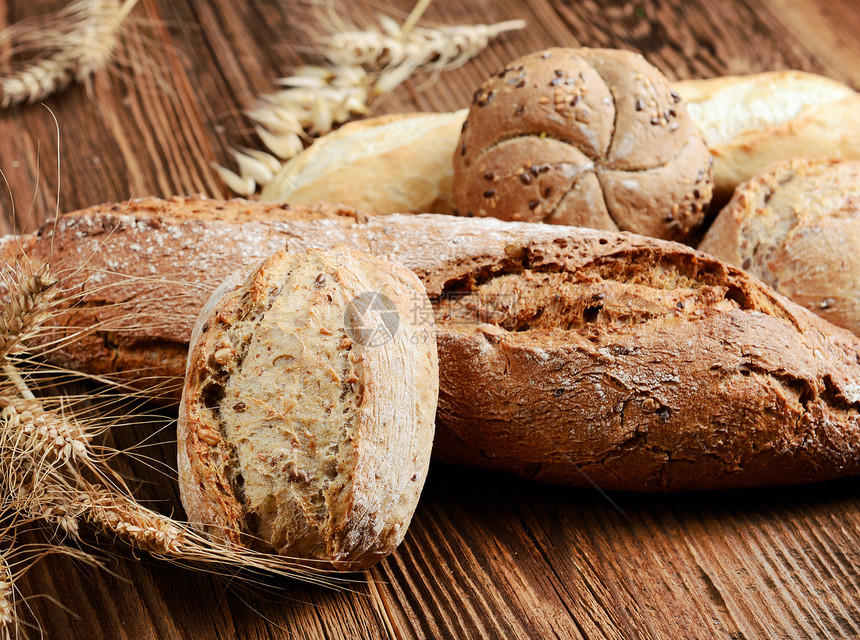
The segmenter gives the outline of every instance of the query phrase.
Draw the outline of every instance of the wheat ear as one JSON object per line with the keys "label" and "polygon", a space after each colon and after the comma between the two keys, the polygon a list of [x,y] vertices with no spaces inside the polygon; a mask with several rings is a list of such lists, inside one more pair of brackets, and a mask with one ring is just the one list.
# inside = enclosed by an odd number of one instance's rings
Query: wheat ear
{"label": "wheat ear", "polygon": [[43,408],[39,400],[22,398],[12,393],[1,393],[0,399],[0,488],[22,516],[49,524],[61,536],[80,540],[81,525],[91,525],[97,533],[121,541],[132,548],[184,566],[231,574],[238,568],[260,573],[274,574],[334,586],[338,581],[313,567],[312,562],[260,553],[237,545],[207,538],[185,523],[151,510],[136,501],[119,474],[109,467],[108,460],[121,452],[93,444],[95,437],[111,428],[110,416],[94,422],[76,421],[70,413]]}
{"label": "wheat ear", "polygon": [[[328,64],[324,66],[305,66],[296,70],[292,76],[279,79],[282,90],[262,96],[247,115],[257,123],[256,130],[262,142],[272,154],[233,152],[238,168],[238,173],[220,166],[213,166],[229,188],[240,195],[251,196],[261,187],[272,184],[285,169],[280,161],[288,161],[302,150],[306,141],[354,118],[367,115],[377,97],[390,92],[418,72],[425,70],[439,72],[460,66],[485,49],[490,40],[505,32],[525,28],[525,21],[516,20],[490,25],[467,25],[428,27],[415,26],[431,0],[419,0],[402,25],[385,15],[377,17],[378,24],[359,29],[332,13],[319,12],[318,19],[324,31],[314,36]],[[279,201],[284,198],[276,188],[266,191],[266,199]]]}
{"label": "wheat ear", "polygon": [[37,102],[65,88],[75,80],[86,83],[89,91],[91,76],[105,67],[112,61],[120,36],[121,26],[138,0],[78,0],[41,23],[14,25],[0,34],[0,40],[15,42],[12,53],[36,50],[41,52],[22,68],[18,68],[0,80],[0,106],[5,107],[16,104]]}
{"label": "wheat ear", "polygon": [[27,277],[18,270],[5,272],[6,280],[5,285],[10,294],[10,298],[0,314],[0,366],[7,365],[9,357],[22,351],[22,345],[47,317],[50,304],[56,292],[57,280],[52,277],[47,266],[43,266]]}

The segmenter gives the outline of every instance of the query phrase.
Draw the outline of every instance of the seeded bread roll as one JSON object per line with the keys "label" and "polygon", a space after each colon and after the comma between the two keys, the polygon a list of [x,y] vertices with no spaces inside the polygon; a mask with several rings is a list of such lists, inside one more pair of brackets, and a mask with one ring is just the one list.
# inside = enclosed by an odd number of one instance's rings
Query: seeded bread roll
{"label": "seeded bread roll", "polygon": [[426,476],[432,443],[438,387],[438,364],[431,317],[412,319],[410,308],[428,299],[419,280],[402,265],[346,248],[330,252],[314,250],[304,254],[276,253],[254,269],[231,276],[210,298],[194,326],[179,417],[179,475],[182,501],[191,522],[214,537],[348,570],[364,569],[393,551],[404,537]]}
{"label": "seeded bread roll", "polygon": [[829,78],[798,71],[774,71],[757,74],[675,82],[673,86],[686,102],[688,111],[698,124],[714,157],[715,204],[721,205],[728,201],[736,187],[773,163],[797,157],[819,157],[860,159],[860,95],[844,84]]}
{"label": "seeded bread roll", "polygon": [[775,164],[739,187],[729,205],[723,209],[700,245],[700,249],[748,271],[794,301],[833,323],[860,335],[860,162],[819,159],[796,159]]}
{"label": "seeded bread roll", "polygon": [[[255,209],[264,219],[218,219],[219,209],[231,204],[209,201],[210,216],[202,221],[186,214],[187,210],[203,208],[207,201],[175,202],[165,210],[142,203],[121,216],[106,208],[70,214],[22,241],[36,259],[50,254],[73,271],[67,286],[81,292],[83,304],[70,321],[80,327],[139,304],[142,296],[150,315],[169,307],[172,323],[148,323],[140,313],[113,316],[113,335],[124,340],[121,351],[108,339],[53,351],[46,356],[133,370],[156,345],[178,355],[191,335],[186,319],[196,317],[209,291],[231,271],[280,246],[295,253],[342,243],[400,260],[424,282],[430,306],[416,305],[409,317],[436,317],[441,386],[434,454],[439,459],[509,472],[543,481],[632,490],[710,489],[822,480],[860,473],[860,339],[795,305],[748,274],[681,245],[638,236],[578,228],[437,215],[338,216],[310,221],[299,209],[283,212],[284,221],[268,220],[266,208]],[[192,265],[182,279],[166,278],[179,264]],[[181,360],[174,354],[164,363],[182,374]],[[139,273],[154,268],[152,280],[122,275]]]}
{"label": "seeded bread roll", "polygon": [[711,157],[692,119],[664,76],[639,55],[619,50],[554,48],[517,59],[486,81],[476,93],[454,157],[454,198],[459,214],[630,231],[657,237],[689,242],[705,220],[705,210],[711,198]]}

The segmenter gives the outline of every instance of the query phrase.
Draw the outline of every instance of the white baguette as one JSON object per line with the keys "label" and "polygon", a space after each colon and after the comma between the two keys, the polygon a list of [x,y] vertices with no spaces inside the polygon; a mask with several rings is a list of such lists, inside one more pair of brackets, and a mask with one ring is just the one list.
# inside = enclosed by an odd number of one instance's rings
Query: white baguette
{"label": "white baguette", "polygon": [[747,180],[772,163],[796,157],[860,158],[860,96],[848,86],[828,78],[798,71],[776,71],[759,74],[677,82],[673,86],[686,102],[688,111],[697,122],[714,157],[715,200],[726,201],[737,185]]}

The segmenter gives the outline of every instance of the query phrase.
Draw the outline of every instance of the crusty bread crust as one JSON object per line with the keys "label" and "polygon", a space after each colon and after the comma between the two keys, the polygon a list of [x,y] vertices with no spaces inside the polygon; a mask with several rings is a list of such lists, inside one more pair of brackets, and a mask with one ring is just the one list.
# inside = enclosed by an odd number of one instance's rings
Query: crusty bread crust
{"label": "crusty bread crust", "polygon": [[[858,473],[860,465],[860,339],[812,315],[739,270],[683,246],[639,236],[566,227],[435,215],[341,216],[326,220],[285,222],[244,222],[182,220],[131,210],[110,239],[113,255],[126,262],[113,270],[132,274],[152,265],[158,273],[170,273],[178,264],[197,265],[184,276],[149,292],[151,310],[165,297],[178,317],[170,336],[178,354],[190,335],[190,324],[209,292],[234,269],[253,262],[275,244],[296,252],[343,243],[402,262],[422,280],[434,306],[441,378],[435,457],[515,473],[541,480],[636,490],[657,490],[732,487],[814,481]],[[57,247],[68,264],[94,254],[100,239],[88,230],[116,228],[119,218],[108,211],[69,215],[57,228]],[[136,366],[142,354],[164,334],[138,322],[120,354],[97,341],[94,353],[75,348],[64,357],[81,365]],[[46,226],[33,252],[46,251],[52,232]],[[102,265],[108,254],[102,251],[91,258],[91,266]],[[151,252],[149,262],[137,262],[137,254]],[[82,312],[73,318],[78,324],[91,321]],[[227,242],[251,234],[254,242]]]}
{"label": "crusty bread crust", "polygon": [[860,335],[860,177],[860,161],[799,158],[774,164],[738,187],[732,200],[721,212],[700,245],[700,249],[730,263],[743,268],[794,301],[831,322]]}
{"label": "crusty bread crust", "polygon": [[[179,390],[172,382],[182,377],[189,338],[197,313],[214,288],[238,268],[258,262],[263,257],[283,248],[292,236],[289,224],[321,219],[334,226],[365,216],[350,208],[326,204],[297,206],[251,202],[240,199],[224,201],[195,196],[169,199],[146,198],[94,206],[47,223],[36,233],[18,238],[9,236],[0,243],[0,251],[6,260],[14,260],[22,251],[36,261],[50,259],[53,272],[67,282],[63,296],[73,303],[70,312],[54,323],[56,331],[45,336],[46,341],[73,337],[73,346],[53,354],[56,363],[64,367],[96,373],[126,372],[128,378],[147,387],[164,381],[175,399]],[[132,328],[141,323],[147,327],[140,333]]]}
{"label": "crusty bread crust", "polygon": [[[213,294],[195,323],[178,422],[180,490],[189,520],[211,536],[343,570],[365,569],[390,553],[402,541],[420,495],[429,464],[438,391],[438,366],[432,318],[411,318],[412,305],[429,304],[419,279],[398,263],[345,248],[328,251],[312,250],[305,254],[274,253],[257,267],[232,276]],[[364,301],[385,301],[375,306],[359,304]]]}
{"label": "crusty bread crust", "polygon": [[[818,156],[860,160],[860,96],[847,85],[816,74],[785,70],[755,74],[673,82],[671,86],[683,99],[688,114],[698,126],[714,158],[714,211],[727,202],[736,186],[774,162],[791,158]],[[417,211],[449,213],[453,204],[452,181],[453,162],[464,112],[383,116],[349,124],[323,137],[289,164],[289,178],[316,201],[345,202],[374,212]],[[553,199],[541,205],[541,213],[556,207],[546,221],[559,224],[578,220],[581,226],[617,230],[618,225],[609,217],[594,173],[586,171],[562,203]],[[620,227],[658,237],[662,232],[641,225],[646,217],[654,227],[660,225],[637,190],[627,189],[627,202],[614,203],[621,211],[628,203],[627,215],[639,217]],[[278,179],[262,193],[269,200],[286,197],[290,202],[308,202],[302,194]],[[581,146],[590,144],[574,127],[561,131],[545,128],[548,138],[560,137]],[[514,132],[522,124],[507,113],[494,115],[497,131]],[[590,124],[597,129],[610,126],[602,120],[601,100],[593,100]],[[360,157],[362,162],[343,167],[327,162],[336,157]],[[473,136],[468,144],[485,147],[492,142],[483,136]],[[516,154],[530,159],[536,149],[528,144]],[[697,165],[687,157],[674,164],[683,168]],[[552,149],[542,150],[543,162],[551,161]],[[398,145],[396,139],[414,140],[414,146]],[[547,94],[549,109],[555,108],[554,94]],[[606,140],[595,140],[596,148],[603,149]],[[539,200],[537,190],[524,201]],[[652,192],[654,187],[648,184],[641,192]],[[619,171],[617,183],[624,178],[625,171]],[[481,186],[479,194],[494,186]],[[423,128],[437,119],[438,125]],[[509,165],[519,160],[508,157]]]}
{"label": "crusty bread crust", "polygon": [[343,203],[374,214],[401,212],[425,212],[452,213],[454,209],[452,192],[453,166],[450,158],[467,110],[448,113],[424,113],[392,114],[351,122],[317,140],[307,149],[293,158],[261,192],[260,200],[306,204],[318,201]]}

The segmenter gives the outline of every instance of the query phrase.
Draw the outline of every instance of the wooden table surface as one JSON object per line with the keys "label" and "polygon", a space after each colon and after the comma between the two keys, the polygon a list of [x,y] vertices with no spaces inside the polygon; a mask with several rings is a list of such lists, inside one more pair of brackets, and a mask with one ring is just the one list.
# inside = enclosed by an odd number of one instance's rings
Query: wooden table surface
{"label": "wooden table surface", "polygon": [[[860,479],[782,489],[664,495],[611,494],[535,484],[498,475],[434,464],[406,540],[392,556],[340,591],[283,580],[264,590],[126,555],[110,565],[111,572],[94,573],[60,558],[40,562],[20,584],[25,595],[45,594],[63,605],[38,598],[30,602],[47,638],[216,638],[220,639],[425,638],[860,638]],[[136,196],[202,193],[228,196],[209,163],[230,164],[229,147],[259,145],[243,112],[293,66],[313,59],[306,46],[307,12],[290,0],[140,0],[127,40],[127,57],[141,64],[97,76],[91,96],[80,86],[45,101],[60,123],[61,181],[56,166],[58,142],[52,115],[39,105],[0,111],[0,163],[17,205],[15,229],[30,230],[53,212],[58,191],[62,211]],[[502,37],[477,59],[426,87],[424,77],[407,83],[379,105],[379,112],[462,108],[484,76],[516,56],[550,45],[623,47],[638,51],[673,79],[790,68],[810,69],[860,87],[860,14],[856,0],[505,0],[436,0],[425,17],[449,24],[525,18],[529,29]],[[57,0],[0,0],[0,26],[58,7]],[[359,1],[340,5],[346,15],[363,16],[380,11],[402,16],[411,2]],[[148,492],[167,510],[176,505],[176,484],[156,477]],[[13,229],[10,199],[0,198],[2,233]],[[165,443],[153,452],[173,461],[176,446]]]}

